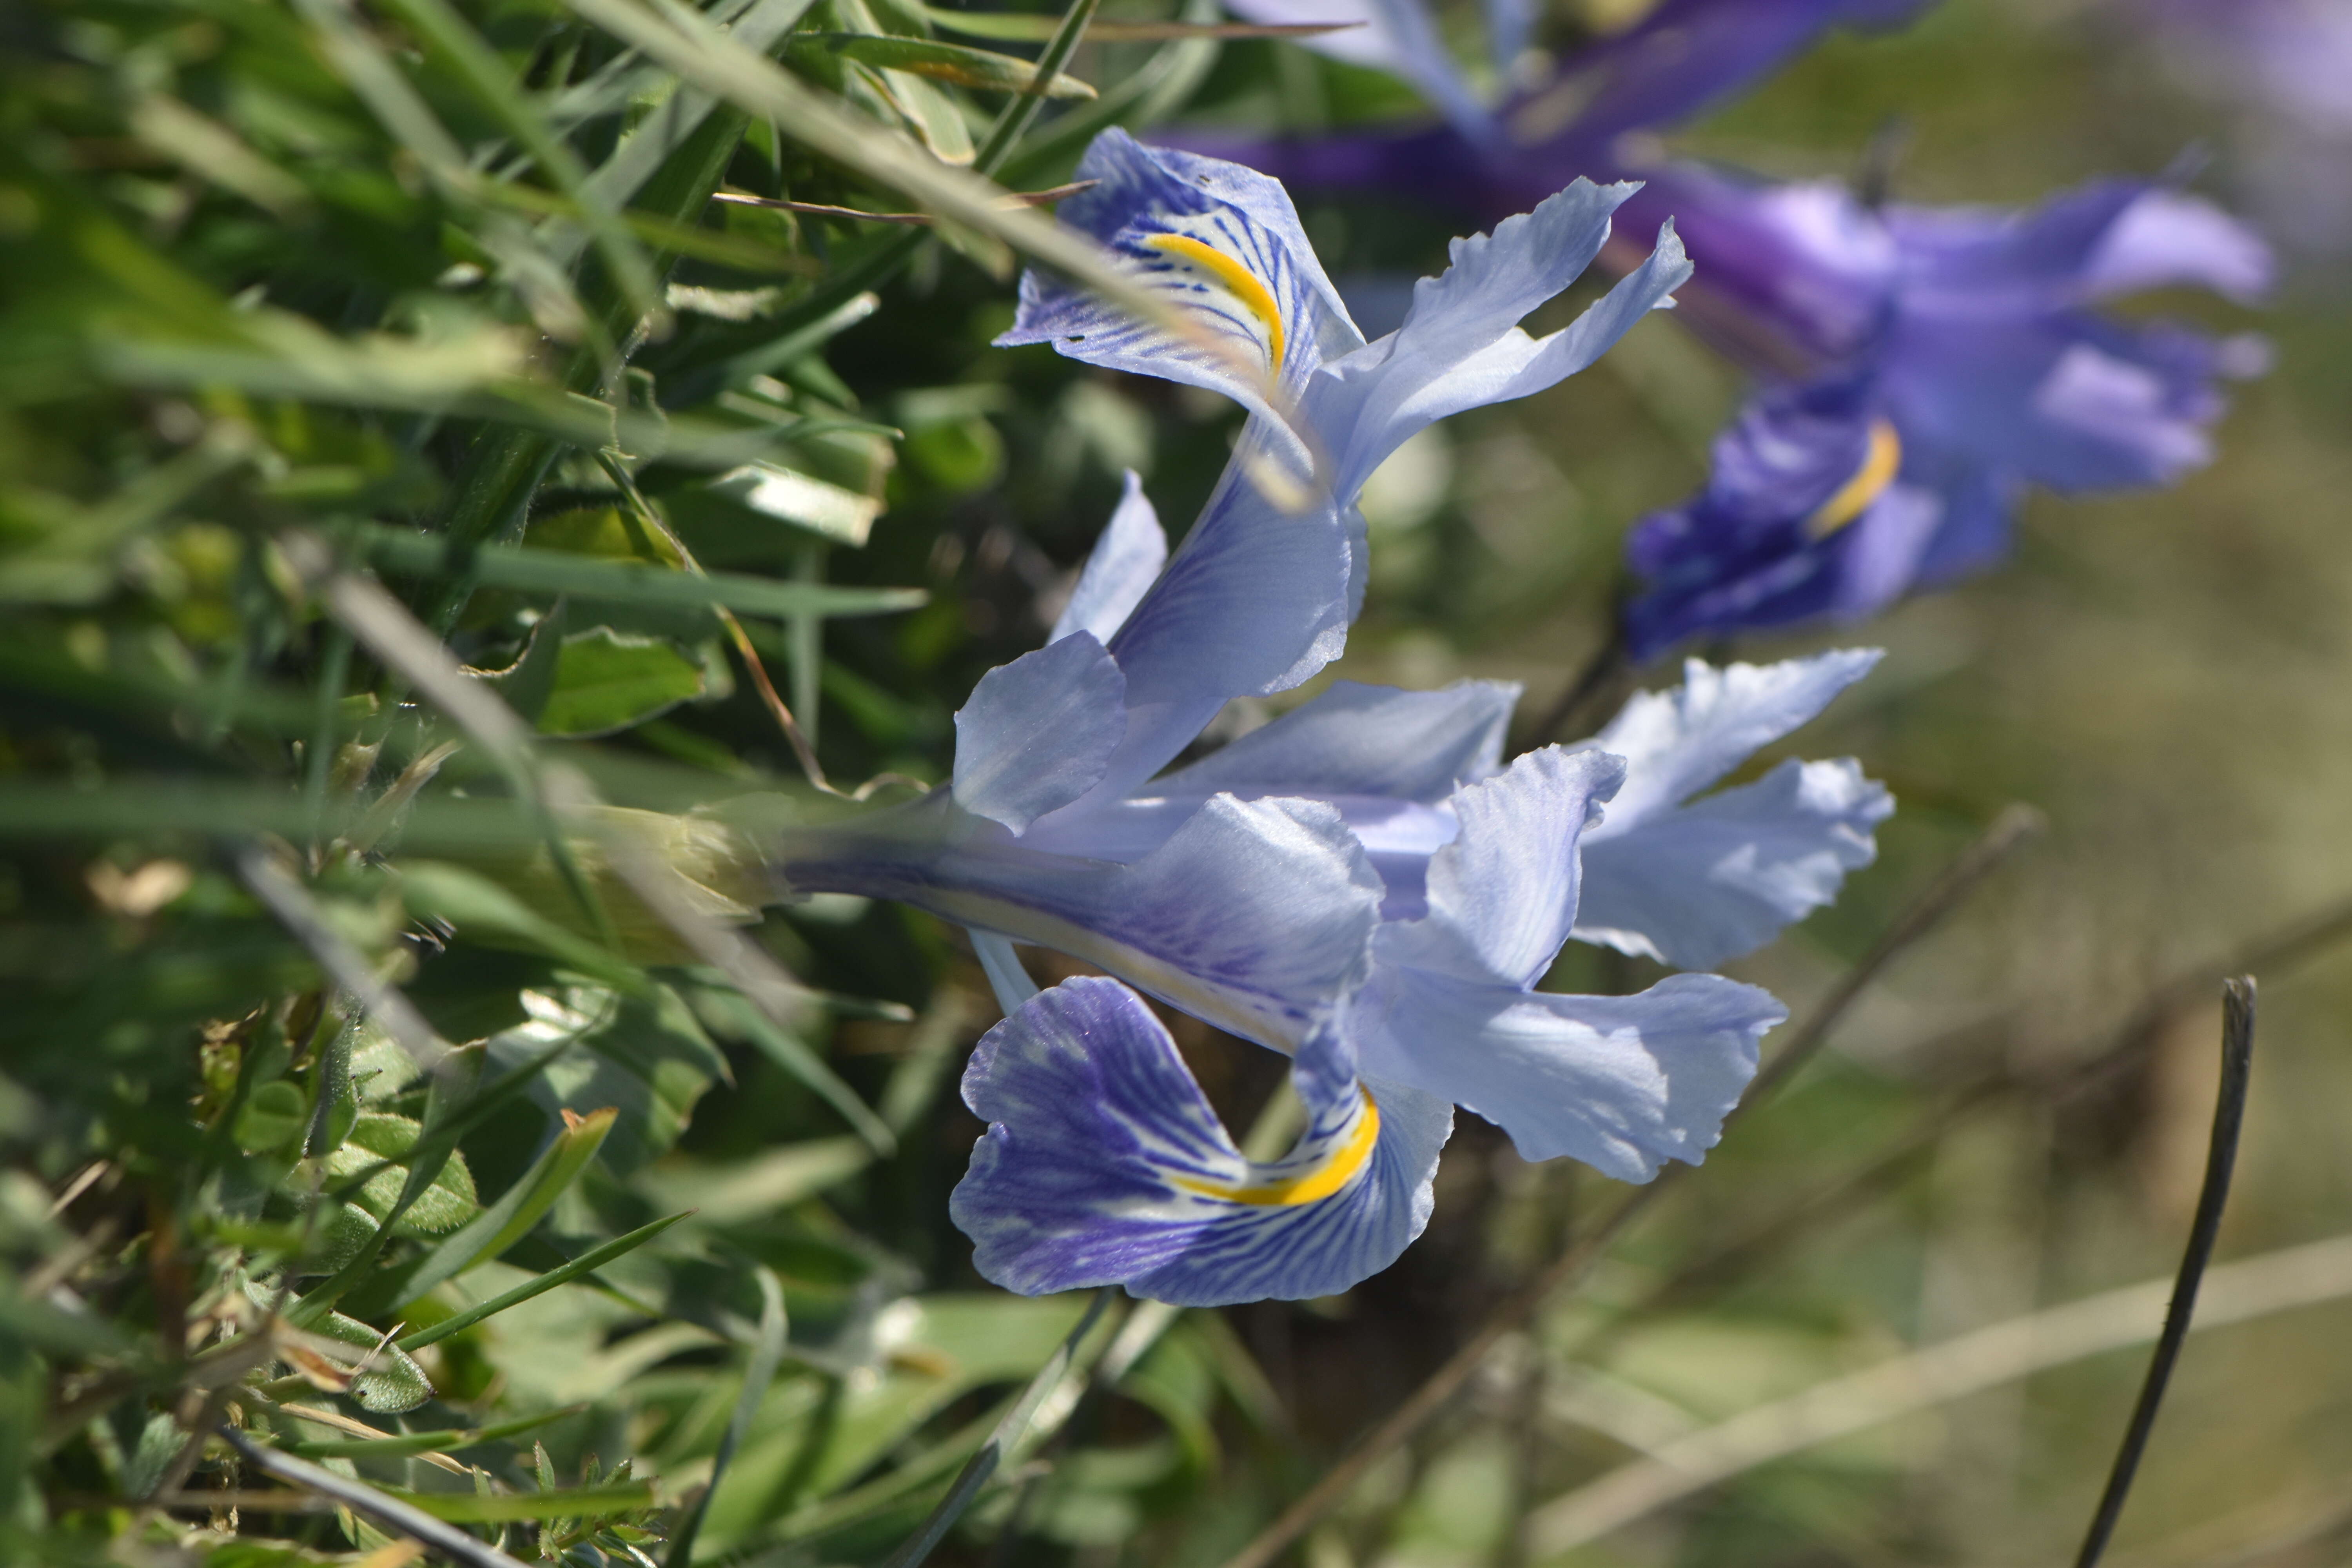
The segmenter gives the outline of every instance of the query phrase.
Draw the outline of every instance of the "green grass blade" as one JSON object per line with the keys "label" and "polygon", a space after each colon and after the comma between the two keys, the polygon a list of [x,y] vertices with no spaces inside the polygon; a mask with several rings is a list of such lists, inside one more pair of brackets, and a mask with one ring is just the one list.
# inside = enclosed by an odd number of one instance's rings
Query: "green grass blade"
{"label": "green grass blade", "polygon": [[[995,174],[1034,121],[1043,103],[1039,97],[1024,96],[1006,104],[975,157],[974,167],[984,174]],[[1034,68],[1043,79],[1052,80],[1072,55],[1098,8],[1099,0],[1075,0],[1043,51]]]}
{"label": "green grass blade", "polygon": [[667,315],[652,260],[604,195],[591,187],[589,171],[541,116],[499,56],[445,0],[388,0],[473,94],[528,151],[540,168],[565,195],[576,203],[618,287],[640,319]]}
{"label": "green grass blade", "polygon": [[491,1261],[531,1230],[585,1169],[611,1131],[618,1112],[609,1108],[593,1111],[564,1128],[529,1169],[498,1202],[428,1253],[404,1286],[396,1305],[404,1305],[425,1295],[441,1282],[479,1264]]}
{"label": "green grass blade", "polygon": [[668,66],[690,82],[726,98],[749,113],[771,120],[806,147],[904,195],[935,215],[995,237],[1078,280],[1139,319],[1191,341],[1199,334],[1143,288],[1100,246],[1023,206],[1006,204],[1006,192],[983,177],[941,164],[908,142],[729,39],[691,14],[676,14],[667,21],[629,0],[566,0],[578,14]]}
{"label": "green grass blade", "polygon": [[458,1493],[386,1492],[402,1503],[447,1523],[482,1523],[614,1514],[651,1508],[655,1500],[650,1482],[550,1491],[483,1495]]}
{"label": "green grass blade", "polygon": [[928,39],[856,33],[803,33],[792,38],[787,56],[814,56],[824,52],[882,68],[896,69],[969,88],[1060,99],[1094,99],[1098,95],[1091,85],[1064,74],[1048,75],[1026,60],[983,49]]}
{"label": "green grass blade", "polygon": [[375,1439],[352,1438],[282,1444],[279,1450],[300,1458],[394,1458],[431,1452],[446,1452],[515,1436],[577,1413],[585,1406],[572,1405],[488,1426],[406,1433]]}
{"label": "green grass blade", "polygon": [[1080,1320],[958,1476],[949,1491],[920,1526],[887,1561],[883,1568],[919,1568],[1000,1467],[1005,1456],[1020,1442],[1045,1400],[1067,1373],[1078,1350],[1108,1305],[1115,1290],[1108,1286],[1098,1291]]}
{"label": "green grass blade", "polygon": [[780,617],[860,616],[892,613],[919,607],[929,598],[925,590],[908,588],[844,588],[817,584],[791,583],[728,573],[691,574],[663,568],[525,547],[486,546],[467,551],[446,539],[374,525],[360,525],[347,535],[354,552],[378,567],[404,575],[473,578],[484,585],[653,606],[705,608],[717,605],[742,613]]}
{"label": "green grass blade", "polygon": [[794,1077],[837,1111],[878,1158],[888,1159],[897,1152],[898,1140],[890,1127],[809,1047],[776,1026],[760,1009],[736,992],[711,987],[701,993],[744,1036],[779,1067]]}
{"label": "green grass blade", "polygon": [[404,1336],[395,1342],[400,1350],[412,1352],[441,1341],[547,1291],[591,1273],[645,1244],[695,1211],[684,1210],[641,1226],[596,1247],[564,1265],[537,1276],[517,1287],[442,1321]]}
{"label": "green grass blade", "polygon": [[745,1440],[785,1352],[788,1324],[781,1284],[772,1270],[762,1266],[755,1271],[762,1297],[762,1311],[752,1354],[746,1368],[742,1389],[714,1459],[710,1479],[676,1531],[664,1559],[666,1568],[689,1568],[701,1523],[735,1453]]}

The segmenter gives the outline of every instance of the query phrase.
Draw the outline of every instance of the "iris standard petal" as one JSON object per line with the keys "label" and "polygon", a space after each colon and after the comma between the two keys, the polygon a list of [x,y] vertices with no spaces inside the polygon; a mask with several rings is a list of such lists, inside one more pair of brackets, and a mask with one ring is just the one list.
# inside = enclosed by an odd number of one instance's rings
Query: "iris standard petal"
{"label": "iris standard petal", "polygon": [[1507,725],[1521,689],[1516,682],[1465,681],[1434,691],[1412,691],[1342,680],[1305,704],[1225,745],[1202,761],[1154,782],[1154,795],[1181,796],[1216,794],[1371,796],[1428,804],[1442,802],[1456,789],[1496,772]]}
{"label": "iris standard petal", "polygon": [[1126,727],[1125,680],[1117,664],[1090,632],[1081,632],[987,672],[955,717],[957,742],[952,776],[954,799],[962,809],[1022,833],[1038,816],[1075,801],[1100,780]]}
{"label": "iris standard petal", "polygon": [[2268,295],[2276,279],[2277,261],[2272,247],[2259,231],[2204,198],[2166,186],[2147,188],[2124,210],[2093,255],[2080,282],[2084,298],[2097,300],[2160,288],[2188,285],[2207,288],[2240,304],[2256,304]]}
{"label": "iris standard petal", "polygon": [[1321,1100],[1299,1144],[1284,1162],[1259,1165],[1243,1156],[1214,1115],[1165,1028],[1132,991],[1112,980],[1082,977],[1043,993],[983,1037],[962,1079],[965,1102],[990,1125],[950,1204],[952,1218],[975,1242],[975,1266],[992,1281],[1026,1295],[1118,1282],[1137,1296],[1197,1307],[1335,1294],[1391,1263],[1427,1222],[1435,1161],[1450,1126],[1451,1108],[1407,1089],[1364,1089],[1346,1075],[1335,1101],[1317,1076],[1299,1074],[1302,1093]]}
{"label": "iris standard petal", "polygon": [[1532,984],[1547,969],[1575,922],[1578,901],[1578,839],[1624,778],[1624,762],[1605,752],[1553,746],[1520,756],[1502,774],[1459,790],[1448,802],[1461,826],[1457,837],[1431,856],[1427,869],[1427,914],[1423,920],[1383,926],[1381,938],[1392,959],[1472,981],[1517,987]]}
{"label": "iris standard petal", "polygon": [[1880,648],[1843,649],[1761,667],[1739,662],[1717,668],[1696,659],[1685,660],[1684,684],[1666,691],[1637,693],[1589,744],[1626,759],[1625,782],[1610,800],[1603,820],[1583,835],[1587,847],[1619,837],[1729,774],[1759,749],[1814,719],[1838,694],[1869,672],[1884,656]]}
{"label": "iris standard petal", "polygon": [[1567,1155],[1620,1180],[1647,1182],[1668,1158],[1696,1163],[1718,1138],[1723,1121],[1755,1072],[1759,1039],[1787,1015],[1767,993],[1715,975],[1675,975],[1635,997],[1563,996],[1473,981],[1389,959],[1390,938],[1404,927],[1382,931],[1372,977],[1351,1004],[1348,1019],[1364,1073],[1450,1100],[1503,1127],[1522,1156],[1532,1161]]}
{"label": "iris standard petal", "polygon": [[1685,969],[1709,969],[1765,945],[1789,925],[1834,900],[1847,873],[1875,859],[1874,827],[1894,811],[1892,796],[1850,759],[1805,763],[1785,760],[1760,780],[1650,816],[1623,836],[1586,845],[1576,938]]}
{"label": "iris standard petal", "polygon": [[1355,532],[1348,518],[1328,503],[1286,515],[1270,504],[1237,462],[1229,465],[1206,509],[1109,646],[1127,679],[1128,724],[1121,746],[1108,765],[1097,798],[1124,796],[1178,755],[1231,698],[1285,690],[1311,676],[1341,652],[1354,608]]}
{"label": "iris standard petal", "polygon": [[1633,191],[1632,185],[1595,186],[1580,178],[1528,214],[1506,219],[1491,236],[1454,241],[1456,263],[1443,276],[1416,284],[1414,307],[1398,331],[1338,363],[1307,395],[1307,416],[1338,457],[1332,482],[1342,497],[1351,497],[1397,446],[1440,418],[1471,408],[1534,395],[1588,367],[1692,275],[1670,222],[1660,230],[1653,253],[1567,328],[1534,340],[1515,322],[1572,282],[1609,237],[1609,216]]}
{"label": "iris standard petal", "polygon": [[1149,148],[1115,128],[1097,136],[1076,169],[1076,178],[1095,184],[1058,205],[1059,220],[1100,241],[1126,262],[1139,283],[1161,296],[1207,342],[1192,342],[1143,321],[1061,276],[1034,267],[1024,273],[1016,323],[995,341],[1000,347],[1050,341],[1059,353],[1087,363],[1181,382],[1220,392],[1272,419],[1269,389],[1299,382],[1328,355],[1346,353],[1362,342],[1299,226],[1295,209],[1279,183],[1237,164],[1169,149]]}
{"label": "iris standard petal", "polygon": [[1081,630],[1088,633],[1108,645],[1164,567],[1169,552],[1165,532],[1135,470],[1126,471],[1123,495],[1093,549],[1067,603],[1051,630],[1047,642],[1055,643]]}

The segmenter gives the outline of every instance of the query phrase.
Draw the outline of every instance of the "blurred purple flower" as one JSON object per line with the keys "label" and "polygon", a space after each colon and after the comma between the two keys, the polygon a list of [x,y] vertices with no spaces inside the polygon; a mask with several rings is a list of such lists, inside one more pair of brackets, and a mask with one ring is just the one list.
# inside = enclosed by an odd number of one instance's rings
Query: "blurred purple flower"
{"label": "blurred purple flower", "polygon": [[2160,184],[2101,181],[2028,211],[1893,206],[1873,210],[1836,184],[1753,185],[1700,170],[1662,170],[1628,206],[1674,214],[1701,269],[1683,293],[1685,321],[1765,378],[1765,387],[1717,442],[1709,484],[1693,500],[1642,521],[1628,541],[1629,563],[1649,585],[1626,611],[1628,646],[1640,658],[1696,633],[1875,614],[1906,592],[1987,566],[2005,553],[2013,505],[2028,483],[2078,494],[2168,484],[2210,460],[2220,378],[2259,374],[2266,354],[2258,339],[2217,339],[2171,322],[2123,323],[2092,308],[2123,292],[2186,284],[2250,302],[2269,286],[2273,263],[2262,239],[2211,205]]}
{"label": "blurred purple flower", "polygon": [[2121,0],[2113,10],[2135,34],[2153,28],[2176,73],[2194,87],[2234,108],[2242,120],[2241,149],[2254,206],[2282,240],[2308,248],[2340,251],[2352,243],[2352,4],[2345,0]]}
{"label": "blurred purple flower", "polygon": [[[1764,388],[1717,444],[1711,482],[1699,495],[1636,526],[1629,561],[1648,585],[1626,615],[1628,646],[1643,657],[1696,633],[1874,614],[1907,591],[1990,564],[2007,550],[2011,513],[2028,483],[2076,494],[2168,484],[2210,460],[2221,379],[2260,373],[2266,351],[2252,338],[2219,340],[2173,323],[2124,324],[2094,310],[2100,302],[2140,289],[2188,284],[2250,303],[2268,289],[2273,260],[2262,237],[2210,204],[2158,182],[2100,181],[2028,211],[1874,205],[1834,182],[1762,184],[1686,164],[1641,165],[1623,155],[1622,132],[1682,116],[1759,75],[1832,23],[1894,24],[1918,8],[1907,0],[1784,4],[1668,0],[1640,25],[1571,63],[1567,81],[1486,119],[1407,133],[1358,133],[1223,150],[1297,186],[1409,193],[1472,218],[1514,210],[1580,170],[1646,182],[1619,210],[1622,232],[1646,233],[1671,218],[1697,272],[1679,295],[1681,321],[1759,375]],[[1307,0],[1245,0],[1255,15]],[[1313,0],[1321,9],[1369,0]]]}

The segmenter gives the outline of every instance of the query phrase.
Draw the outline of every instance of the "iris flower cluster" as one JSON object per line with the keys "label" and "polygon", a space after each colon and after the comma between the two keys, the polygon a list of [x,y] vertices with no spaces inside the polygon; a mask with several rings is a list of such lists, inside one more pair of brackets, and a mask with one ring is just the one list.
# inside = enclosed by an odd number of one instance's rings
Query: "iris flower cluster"
{"label": "iris flower cluster", "polygon": [[[1628,537],[1627,562],[1641,583],[1622,627],[1629,651],[1643,658],[1686,639],[1822,617],[1853,620],[2001,559],[2020,498],[2031,485],[2079,495],[2168,484],[2210,459],[2221,380],[2260,373],[2266,356],[2257,339],[2218,339],[2170,321],[2121,322],[2095,308],[2124,293],[2189,285],[2252,303],[2271,283],[2270,248],[2252,230],[2168,181],[2103,180],[2027,211],[1886,204],[1831,181],[1771,183],[1627,152],[1626,133],[1667,124],[1757,79],[1831,25],[1893,26],[1920,9],[1920,0],[1664,0],[1636,26],[1568,60],[1559,79],[1486,105],[1464,83],[1443,48],[1402,49],[1417,0],[1233,0],[1255,21],[1361,21],[1320,47],[1418,83],[1447,121],[1426,131],[1351,133],[1219,149],[1299,184],[1410,195],[1481,222],[1577,174],[1638,175],[1644,183],[1622,215],[1638,226],[1674,219],[1699,271],[1682,318],[1758,377],[1758,392],[1715,444],[1711,479],[1696,497],[1643,520]],[[1525,37],[1508,0],[1494,0],[1488,31],[1499,39]]]}
{"label": "iris flower cluster", "polygon": [[[784,889],[890,897],[968,927],[1008,1015],[979,1045],[963,1080],[964,1099],[989,1125],[951,1205],[983,1275],[1024,1294],[1105,1284],[1182,1305],[1330,1295],[1389,1265],[1429,1220],[1434,1169],[1458,1105],[1497,1123],[1530,1160],[1569,1156],[1629,1182],[1703,1156],[1755,1068],[1759,1038],[1785,1016],[1767,993],[1703,971],[1754,948],[1835,895],[1847,871],[1868,862],[1891,799],[1852,762],[1787,762],[1738,787],[1714,787],[1870,668],[1874,652],[1839,652],[1768,668],[1689,666],[1681,688],[1637,698],[1591,741],[1502,758],[1516,687],[1482,681],[1419,692],[1342,682],[1202,760],[1167,770],[1230,700],[1295,689],[1337,658],[1361,602],[1368,545],[1356,498],[1374,468],[1407,437],[1449,414],[1541,391],[1588,365],[1691,276],[1672,228],[1572,325],[1538,339],[1517,325],[1597,258],[1634,187],[1579,180],[1454,249],[1396,331],[1367,343],[1317,258],[1279,183],[1230,162],[1141,146],[1115,130],[1095,142],[1060,216],[1119,256],[1186,328],[1134,318],[1050,274],[1030,272],[1007,343],[1049,342],[1071,358],[1222,391],[1251,410],[1230,465],[1174,552],[1133,476],[1045,646],[985,675],[959,715],[951,784],[915,802],[783,836],[771,849]],[[1307,1126],[1286,1157],[1253,1162],[1223,1129],[1146,995],[1286,1057]],[[1570,939],[1653,956],[1682,971],[1635,996],[1569,996],[1535,988]],[[1036,991],[1013,943],[1053,948],[1104,973]]]}

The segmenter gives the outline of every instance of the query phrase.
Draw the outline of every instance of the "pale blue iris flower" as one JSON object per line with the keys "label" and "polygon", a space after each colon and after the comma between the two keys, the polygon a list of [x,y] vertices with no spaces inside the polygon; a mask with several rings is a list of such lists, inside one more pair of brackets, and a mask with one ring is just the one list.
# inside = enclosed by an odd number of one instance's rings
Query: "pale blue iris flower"
{"label": "pale blue iris flower", "polygon": [[[1529,989],[1576,922],[1579,841],[1624,768],[1618,756],[1554,748],[1496,771],[1513,689],[1476,684],[1425,694],[1343,685],[1200,763],[1153,780],[1230,698],[1294,686],[1337,655],[1356,606],[1362,537],[1351,503],[1364,479],[1397,444],[1443,414],[1538,389],[1589,363],[1685,275],[1671,242],[1566,331],[1535,341],[1515,326],[1596,254],[1622,192],[1580,185],[1457,249],[1397,334],[1362,345],[1274,183],[1213,161],[1149,153],[1112,132],[1080,170],[1103,183],[1065,208],[1226,341],[1216,353],[1136,326],[1087,297],[1031,279],[1017,331],[1081,356],[1224,389],[1257,410],[1209,507],[1173,555],[1133,481],[1045,647],[988,674],[960,714],[952,786],[910,805],[785,836],[773,848],[786,887],[896,898],[967,925],[1012,1014],[975,1055],[965,1096],[992,1124],[954,1206],[988,1276],[1025,1292],[1118,1280],[1139,1293],[1187,1303],[1328,1294],[1386,1265],[1427,1220],[1430,1178],[1456,1100],[1497,1117],[1534,1152],[1571,1152],[1634,1180],[1710,1145],[1780,1007],[1761,992],[1709,975],[1677,976],[1641,998],[1547,997]],[[1254,1166],[1218,1129],[1169,1037],[1129,985],[1290,1057],[1310,1126],[1287,1160]],[[1603,939],[1678,954],[1710,926],[1686,917],[1709,898],[1704,888],[1611,912]],[[1059,949],[1119,978],[1068,984],[1032,1000],[1012,940]],[[1646,792],[1645,819],[1662,819],[1730,764],[1659,763],[1674,778]],[[1310,466],[1315,500],[1285,509],[1248,476],[1254,458]],[[1803,912],[1790,878],[1738,869],[1727,896]],[[1517,881],[1499,903],[1486,886],[1502,863]],[[1722,729],[1695,723],[1687,739],[1720,748]],[[1681,757],[1673,737],[1644,731],[1658,757]],[[1818,707],[1862,668],[1817,684]],[[1622,840],[1639,881],[1639,824]],[[1268,374],[1235,373],[1244,350]]]}
{"label": "pale blue iris flower", "polygon": [[[1748,952],[1834,896],[1846,870],[1873,858],[1872,830],[1892,804],[1852,761],[1783,763],[1753,784],[1700,795],[1750,754],[1808,720],[1877,659],[1858,650],[1765,668],[1689,666],[1683,688],[1636,697],[1598,738],[1498,764],[1516,687],[1483,681],[1418,693],[1345,683],[1117,804],[1028,831],[1028,847],[1096,862],[1149,864],[1205,811],[1278,808],[1351,838],[1328,841],[1353,867],[1351,915],[1374,906],[1368,952],[1339,1006],[1318,1013],[1289,1048],[1311,1126],[1288,1158],[1253,1166],[1218,1124],[1164,1028],[1136,994],[1112,981],[1070,982],[1023,1005],[1030,983],[1001,937],[976,941],[1011,1016],[984,1042],[965,1078],[966,1101],[991,1124],[953,1205],[984,1275],[1032,1293],[1117,1281],[1138,1294],[1190,1304],[1331,1293],[1387,1265],[1427,1221],[1430,1183],[1454,1102],[1497,1122],[1531,1160],[1569,1154],[1622,1180],[1646,1181],[1669,1159],[1700,1159],[1755,1068],[1757,1039],[1783,1016],[1769,995],[1709,974],[1677,974],[1635,997],[1569,996],[1532,989],[1570,934],[1693,966]],[[1108,560],[1150,558],[1146,515],[1132,497],[1098,546],[1076,604]]]}

